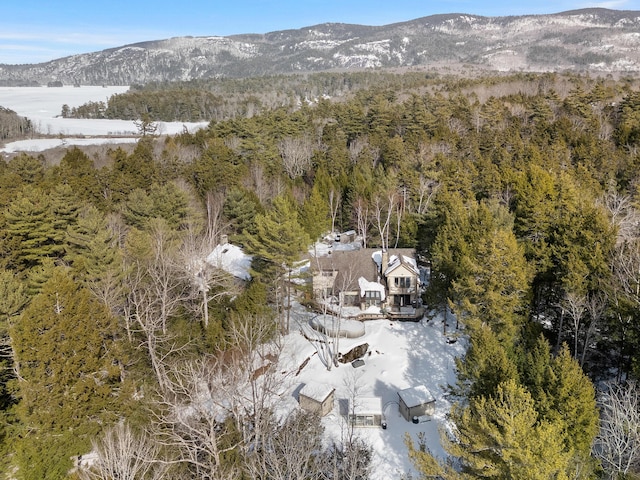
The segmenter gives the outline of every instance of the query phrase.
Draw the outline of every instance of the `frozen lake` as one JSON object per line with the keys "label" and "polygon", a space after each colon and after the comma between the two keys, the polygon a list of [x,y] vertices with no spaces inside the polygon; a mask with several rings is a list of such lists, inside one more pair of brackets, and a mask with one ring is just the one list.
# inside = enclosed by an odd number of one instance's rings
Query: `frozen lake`
{"label": "frozen lake", "polygon": [[[61,87],[0,87],[0,106],[8,108],[31,120],[37,132],[41,135],[49,135],[73,137],[103,137],[107,136],[112,138],[84,138],[80,139],[68,138],[63,142],[59,139],[54,146],[65,145],[96,144],[108,142],[113,143],[119,141],[123,135],[134,135],[138,132],[133,122],[126,120],[71,119],[60,117],[63,104],[67,104],[71,109],[91,101],[96,102],[102,101],[106,103],[109,97],[115,94],[126,92],[129,88],[125,86],[83,86],[79,87],[65,86]],[[0,151],[9,153],[19,151],[39,151],[52,147],[52,139],[40,140],[35,138],[6,144]],[[158,122],[158,134],[173,134],[181,132],[185,127],[190,131],[206,126],[206,122],[194,123],[172,122]],[[134,141],[129,137],[128,142]]]}

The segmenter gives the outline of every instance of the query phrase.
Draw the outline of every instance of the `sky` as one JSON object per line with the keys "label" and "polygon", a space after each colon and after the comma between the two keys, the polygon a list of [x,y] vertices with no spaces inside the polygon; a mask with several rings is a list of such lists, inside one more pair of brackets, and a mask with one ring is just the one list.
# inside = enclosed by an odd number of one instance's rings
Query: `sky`
{"label": "sky", "polygon": [[143,41],[163,39],[178,36],[223,36],[247,33],[265,33],[280,30],[301,28],[327,22],[379,25],[405,21],[440,13],[465,13],[492,16],[556,13],[574,9],[600,7],[621,10],[640,10],[640,0],[542,0],[534,1],[492,0],[238,0],[106,0],[99,1],[67,0],[59,2],[48,0],[4,0],[0,15],[0,64],[39,63],[71,55],[97,51]]}

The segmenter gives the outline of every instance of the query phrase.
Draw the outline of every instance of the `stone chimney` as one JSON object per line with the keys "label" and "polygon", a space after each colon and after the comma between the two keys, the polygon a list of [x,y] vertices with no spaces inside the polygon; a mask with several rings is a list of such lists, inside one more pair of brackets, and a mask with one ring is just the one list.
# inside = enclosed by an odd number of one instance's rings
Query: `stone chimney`
{"label": "stone chimney", "polygon": [[382,251],[381,264],[380,271],[380,275],[383,276],[385,271],[388,267],[389,261],[389,257],[387,249],[383,249]]}

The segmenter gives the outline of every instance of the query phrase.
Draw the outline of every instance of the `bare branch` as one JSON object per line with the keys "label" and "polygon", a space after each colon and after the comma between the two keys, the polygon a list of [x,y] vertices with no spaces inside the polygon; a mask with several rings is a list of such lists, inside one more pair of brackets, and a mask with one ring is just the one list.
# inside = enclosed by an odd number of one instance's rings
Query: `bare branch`
{"label": "bare branch", "polygon": [[614,479],[640,468],[640,391],[635,383],[632,382],[624,385],[618,384],[612,384],[602,400],[600,433],[596,440],[594,451],[595,455],[600,459],[605,470],[609,474],[609,478]]}

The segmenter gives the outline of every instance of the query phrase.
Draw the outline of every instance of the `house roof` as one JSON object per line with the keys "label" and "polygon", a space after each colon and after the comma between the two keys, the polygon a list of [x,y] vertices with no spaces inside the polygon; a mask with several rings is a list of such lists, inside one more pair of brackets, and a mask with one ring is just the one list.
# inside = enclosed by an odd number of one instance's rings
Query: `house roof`
{"label": "house roof", "polygon": [[219,268],[229,273],[235,277],[244,280],[250,280],[251,276],[249,272],[251,267],[252,257],[244,253],[241,247],[228,243],[217,245],[213,251],[207,256],[207,262],[215,268]]}
{"label": "house roof", "polygon": [[[379,275],[382,253],[381,249],[366,248],[355,250],[338,250],[324,256],[319,256],[311,259],[311,267],[313,271],[336,270],[338,273],[334,284],[339,291],[353,291],[360,290],[360,278],[370,282],[379,282]],[[382,271],[388,272],[392,261],[404,263],[418,275],[418,270],[415,261],[415,250],[408,248],[389,249],[389,263]]]}
{"label": "house roof", "polygon": [[360,291],[360,296],[364,297],[366,291],[378,291],[380,294],[380,300],[383,301],[385,300],[385,292],[386,294],[385,287],[381,283],[369,281],[361,277],[358,280]]}
{"label": "house roof", "polygon": [[360,249],[347,251],[337,250],[328,255],[314,258],[311,259],[311,267],[313,271],[334,270],[338,272],[334,285],[340,291],[350,291],[359,290],[359,278],[364,278],[365,280],[373,282],[378,280],[375,264],[371,261],[371,249]]}
{"label": "house roof", "polygon": [[385,277],[389,275],[395,270],[402,265],[403,265],[412,272],[416,275],[419,275],[419,271],[416,260],[413,256],[409,256],[401,253],[394,255],[390,255],[387,267],[384,273]]}
{"label": "house roof", "polygon": [[400,398],[408,408],[410,408],[434,402],[435,400],[433,396],[426,386],[422,385],[412,387],[399,391],[398,394]]}

